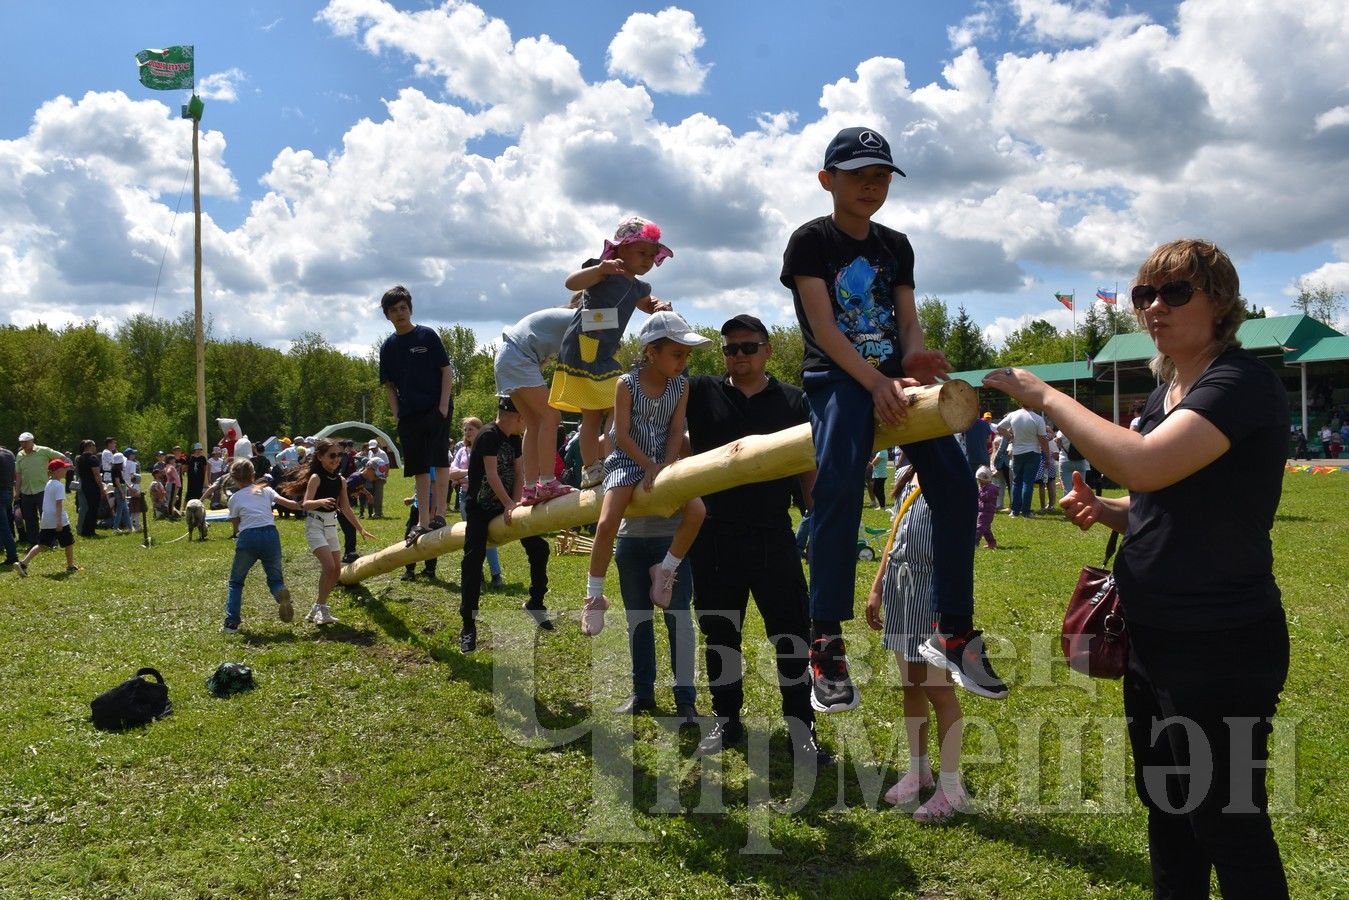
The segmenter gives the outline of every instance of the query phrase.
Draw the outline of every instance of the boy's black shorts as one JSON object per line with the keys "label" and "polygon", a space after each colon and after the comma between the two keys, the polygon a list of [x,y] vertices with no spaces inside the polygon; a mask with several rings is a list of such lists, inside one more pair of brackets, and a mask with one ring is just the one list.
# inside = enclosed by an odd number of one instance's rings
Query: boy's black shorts
{"label": "boy's black shorts", "polygon": [[43,546],[54,549],[58,546],[62,548],[72,546],[75,541],[69,525],[65,525],[60,530],[54,529],[43,529],[39,530],[38,543]]}
{"label": "boy's black shorts", "polygon": [[449,424],[453,415],[453,401],[451,398],[448,416],[441,418],[438,409],[399,418],[398,433],[402,446],[404,475],[427,474],[431,468],[447,468],[449,464]]}

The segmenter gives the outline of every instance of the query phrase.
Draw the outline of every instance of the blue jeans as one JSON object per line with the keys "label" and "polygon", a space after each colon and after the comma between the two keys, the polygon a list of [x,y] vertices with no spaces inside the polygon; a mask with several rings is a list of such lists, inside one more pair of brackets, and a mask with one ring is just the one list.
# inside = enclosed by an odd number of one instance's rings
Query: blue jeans
{"label": "blue jeans", "polygon": [[1012,483],[1010,503],[1010,510],[1015,515],[1030,515],[1035,481],[1038,471],[1042,454],[1038,451],[1014,454],[1012,462]]}
{"label": "blue jeans", "polygon": [[1076,472],[1082,475],[1085,482],[1089,464],[1087,460],[1070,460],[1065,456],[1060,460],[1059,471],[1064,493],[1073,490],[1072,472]]}
{"label": "blue jeans", "polygon": [[[817,472],[813,495],[810,541],[810,611],[813,620],[840,621],[853,619],[857,556],[857,535],[861,523],[864,485],[859,475],[874,454],[874,408],[870,393],[851,377],[841,372],[805,372],[805,393],[810,408]],[[977,488],[964,454],[953,435],[901,446],[920,478],[933,521],[934,570],[933,601],[940,615],[966,617],[973,613],[973,568],[977,511]]]}
{"label": "blue jeans", "polygon": [[[670,547],[671,537],[647,538],[619,537],[616,544],[615,557],[627,622],[632,665],[632,687],[635,698],[655,700],[656,658],[654,632],[655,609],[649,599],[651,583],[649,568],[663,560]],[[670,645],[671,665],[674,676],[673,694],[676,705],[694,705],[696,700],[694,680],[696,641],[690,607],[693,587],[690,561],[686,556],[678,568],[670,606],[663,614]]]}
{"label": "blue jeans", "polygon": [[244,581],[255,562],[261,561],[266,575],[269,589],[274,596],[285,587],[282,570],[282,550],[278,530],[274,525],[247,529],[240,532],[235,541],[235,553],[230,573],[227,601],[225,609],[225,624],[237,627],[241,620],[241,609]]}
{"label": "blue jeans", "polygon": [[799,524],[795,534],[796,545],[798,550],[803,557],[806,555],[810,535],[811,521],[811,516],[810,512],[806,512],[803,516]]}
{"label": "blue jeans", "polygon": [[126,496],[119,490],[115,490],[114,495],[114,505],[113,528],[118,529],[133,530],[132,521]]}
{"label": "blue jeans", "polygon": [[15,559],[18,555],[13,530],[13,493],[11,489],[0,490],[0,546],[4,551],[4,559],[9,560]]}

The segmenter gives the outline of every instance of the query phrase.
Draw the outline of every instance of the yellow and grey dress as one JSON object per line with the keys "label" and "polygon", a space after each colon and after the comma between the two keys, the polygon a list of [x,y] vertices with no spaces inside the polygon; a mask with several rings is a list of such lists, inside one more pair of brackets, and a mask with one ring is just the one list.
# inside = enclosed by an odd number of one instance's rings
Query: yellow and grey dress
{"label": "yellow and grey dress", "polygon": [[[617,381],[624,371],[615,357],[636,305],[652,292],[649,283],[619,275],[609,275],[583,293],[583,302],[563,336],[549,396],[550,405],[565,412],[580,412],[584,410],[605,410],[613,407]],[[606,316],[616,316],[615,327],[595,327]]]}

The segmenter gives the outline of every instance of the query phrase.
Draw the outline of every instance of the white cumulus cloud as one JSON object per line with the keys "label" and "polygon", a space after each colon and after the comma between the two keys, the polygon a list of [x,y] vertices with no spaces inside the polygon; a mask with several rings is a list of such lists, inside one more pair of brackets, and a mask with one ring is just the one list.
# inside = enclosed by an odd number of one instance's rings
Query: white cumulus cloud
{"label": "white cumulus cloud", "polygon": [[701,90],[710,67],[697,59],[696,52],[706,41],[692,13],[675,7],[669,7],[655,14],[637,13],[631,14],[608,47],[608,73],[640,81],[656,91],[680,94],[696,94]]}

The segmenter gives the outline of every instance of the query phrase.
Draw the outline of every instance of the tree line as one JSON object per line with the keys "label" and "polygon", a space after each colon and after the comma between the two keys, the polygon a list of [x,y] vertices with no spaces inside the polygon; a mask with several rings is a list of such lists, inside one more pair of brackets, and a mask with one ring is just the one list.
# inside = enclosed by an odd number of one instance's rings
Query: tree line
{"label": "tree line", "polygon": [[[40,443],[69,451],[82,439],[116,436],[121,443],[149,451],[189,445],[195,438],[195,360],[191,314],[168,320],[141,314],[124,321],[110,335],[91,322],[55,330],[45,325],[0,327],[0,382],[9,388],[0,395],[0,430],[7,444],[23,431],[33,431]],[[395,429],[378,376],[378,344],[361,357],[339,351],[319,331],[304,332],[282,350],[247,340],[216,337],[208,322],[205,347],[208,438],[218,440],[215,417],[237,418],[250,437],[258,441],[272,435],[310,435],[327,425],[346,420],[363,420],[393,435]],[[945,352],[957,371],[1071,360],[1074,334],[1043,320],[1028,320],[995,349],[962,305],[953,315],[941,298],[925,297],[918,307],[928,346]],[[456,373],[455,415],[491,419],[495,408],[494,343],[480,346],[473,330],[461,324],[439,329]],[[1112,335],[1137,329],[1132,314],[1093,304],[1076,328],[1077,359],[1096,354]],[[773,354],[768,371],[783,382],[799,385],[804,346],[798,326],[772,327]],[[723,371],[719,352],[696,352],[690,360],[690,374],[714,374]],[[619,360],[631,364],[638,356],[635,336],[624,343]],[[719,344],[715,327],[698,330]]]}

